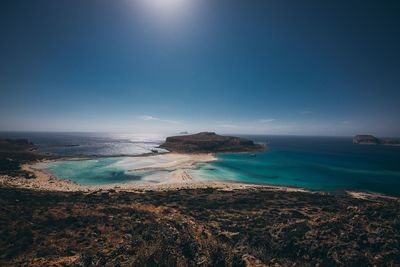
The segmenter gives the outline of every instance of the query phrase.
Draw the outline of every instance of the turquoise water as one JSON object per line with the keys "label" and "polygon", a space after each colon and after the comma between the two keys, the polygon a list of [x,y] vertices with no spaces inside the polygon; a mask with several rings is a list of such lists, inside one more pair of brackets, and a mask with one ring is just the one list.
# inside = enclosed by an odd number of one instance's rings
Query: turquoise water
{"label": "turquoise water", "polygon": [[[295,186],[318,190],[330,190],[351,189],[374,192],[378,192],[396,195],[400,195],[400,147],[386,146],[353,145],[350,138],[293,137],[269,137],[270,142],[268,151],[254,154],[244,153],[222,154],[217,156],[221,160],[199,167],[195,172],[204,179],[218,179],[257,183]],[[262,137],[256,137],[251,138],[256,140]]]}
{"label": "turquoise water", "polygon": [[[217,156],[220,160],[215,162],[198,166],[192,173],[197,178],[211,180],[229,180],[243,182],[260,183],[295,186],[318,190],[333,190],[350,189],[400,195],[400,147],[391,146],[359,145],[353,145],[350,137],[337,138],[329,137],[244,136],[261,143],[268,141],[268,148],[266,152],[252,154],[246,153],[221,154]],[[61,178],[70,179],[81,184],[98,184],[121,183],[144,181],[159,182],[166,173],[144,172],[131,171],[128,169],[137,164],[130,157],[128,165],[126,157],[112,157],[93,160],[77,161],[61,161],[46,165],[44,168]],[[99,141],[98,135],[93,136],[68,136],[68,142],[82,144],[86,153],[96,155],[100,149],[101,155],[109,153],[107,136]],[[65,136],[57,136],[53,134],[48,137],[41,135],[34,135],[31,139],[38,142],[53,144],[60,144],[65,140]],[[138,151],[138,143],[131,143],[121,152],[119,146],[113,146],[111,155],[125,154],[125,152]],[[126,142],[115,138],[114,143],[122,144]],[[65,151],[60,152],[52,151],[56,154],[64,155]],[[85,146],[86,142],[94,145]]]}
{"label": "turquoise water", "polygon": [[113,184],[118,183],[125,183],[139,181],[145,176],[153,173],[149,171],[145,172],[135,171],[130,171],[117,164],[127,158],[121,157],[114,157],[112,158],[103,158],[92,160],[68,160],[52,162],[50,163],[40,164],[39,167],[54,174],[57,177],[63,179],[71,180],[80,184],[85,185]]}

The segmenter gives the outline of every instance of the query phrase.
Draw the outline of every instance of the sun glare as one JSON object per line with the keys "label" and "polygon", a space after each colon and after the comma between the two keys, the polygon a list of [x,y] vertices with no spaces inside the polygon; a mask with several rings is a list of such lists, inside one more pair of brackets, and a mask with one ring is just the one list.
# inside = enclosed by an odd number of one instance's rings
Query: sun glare
{"label": "sun glare", "polygon": [[193,3],[193,0],[139,0],[139,3],[144,12],[151,16],[155,19],[163,21],[174,21],[178,18],[182,16],[187,12],[188,12],[191,7]]}

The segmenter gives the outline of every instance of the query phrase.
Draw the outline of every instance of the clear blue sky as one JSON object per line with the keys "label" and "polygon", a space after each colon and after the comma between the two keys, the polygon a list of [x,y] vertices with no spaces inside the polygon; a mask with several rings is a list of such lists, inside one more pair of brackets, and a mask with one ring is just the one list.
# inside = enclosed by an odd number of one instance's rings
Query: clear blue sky
{"label": "clear blue sky", "polygon": [[204,0],[123,0],[119,1],[99,0],[39,0],[31,1],[5,0],[0,2],[0,130],[70,131],[157,132],[166,132],[211,130],[223,133],[342,135],[370,133],[382,136],[400,136],[400,5],[398,1],[316,1],[278,0],[274,1]]}

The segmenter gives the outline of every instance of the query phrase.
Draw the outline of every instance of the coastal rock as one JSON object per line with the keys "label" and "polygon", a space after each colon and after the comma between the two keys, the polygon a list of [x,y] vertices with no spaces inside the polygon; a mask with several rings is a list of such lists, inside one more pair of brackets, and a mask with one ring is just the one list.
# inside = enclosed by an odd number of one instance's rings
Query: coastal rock
{"label": "coastal rock", "polygon": [[379,139],[372,135],[357,135],[353,137],[353,143],[356,144],[379,144]]}
{"label": "coastal rock", "polygon": [[265,148],[263,145],[257,144],[250,140],[244,138],[218,135],[213,132],[203,132],[191,135],[167,137],[166,142],[159,146],[172,152],[191,153],[205,153],[228,152],[235,152],[258,151],[264,150]]}
{"label": "coastal rock", "polygon": [[11,176],[16,176],[28,178],[32,178],[31,174],[21,170],[21,164],[34,161],[43,158],[43,155],[34,151],[33,150],[37,147],[27,139],[0,139],[0,174],[3,174]]}

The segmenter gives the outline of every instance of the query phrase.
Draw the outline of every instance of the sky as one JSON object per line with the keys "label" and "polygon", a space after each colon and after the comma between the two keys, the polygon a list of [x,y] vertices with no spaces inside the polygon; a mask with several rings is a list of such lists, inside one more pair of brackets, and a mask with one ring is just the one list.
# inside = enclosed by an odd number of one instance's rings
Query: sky
{"label": "sky", "polygon": [[0,131],[83,131],[171,133],[181,132],[214,131],[221,133],[261,134],[326,135],[349,136],[362,133],[368,133],[380,136],[400,136],[400,1],[262,0],[122,0],[118,1],[100,0],[5,0],[0,2]]}

